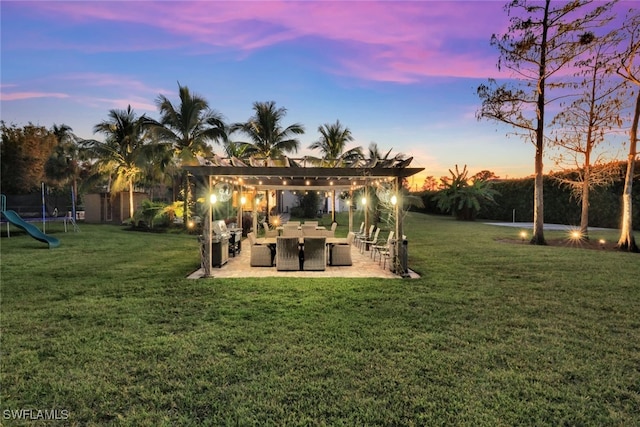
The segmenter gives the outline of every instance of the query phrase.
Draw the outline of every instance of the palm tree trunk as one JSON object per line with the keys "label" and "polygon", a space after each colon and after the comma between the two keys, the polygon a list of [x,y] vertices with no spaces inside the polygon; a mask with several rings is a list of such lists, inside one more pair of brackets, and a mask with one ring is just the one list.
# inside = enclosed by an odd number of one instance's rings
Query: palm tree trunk
{"label": "palm tree trunk", "polygon": [[623,212],[621,228],[621,234],[617,246],[618,249],[633,252],[638,252],[639,250],[634,238],[632,226],[632,187],[634,175],[634,170],[637,153],[638,129],[640,114],[640,89],[637,96],[633,120],[630,132],[630,144],[625,181],[622,200],[623,200]]}
{"label": "palm tree trunk", "polygon": [[183,207],[183,224],[184,228],[188,228],[189,210],[189,196],[190,192],[189,177],[189,172],[185,170],[183,177],[183,198],[184,202]]}
{"label": "palm tree trunk", "polygon": [[129,211],[131,220],[133,221],[134,211],[134,206],[133,187],[133,180],[132,178],[129,182]]}

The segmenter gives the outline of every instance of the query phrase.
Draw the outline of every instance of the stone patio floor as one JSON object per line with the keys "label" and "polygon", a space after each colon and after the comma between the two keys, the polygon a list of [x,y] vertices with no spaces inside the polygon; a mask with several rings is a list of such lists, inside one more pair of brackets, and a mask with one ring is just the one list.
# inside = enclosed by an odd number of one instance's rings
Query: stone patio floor
{"label": "stone patio floor", "polygon": [[[383,269],[383,262],[373,261],[369,252],[360,253],[358,248],[352,245],[352,266],[327,266],[325,271],[279,271],[275,267],[250,267],[250,246],[248,240],[243,239],[241,253],[234,257],[230,256],[228,262],[220,268],[213,267],[213,278],[236,278],[259,277],[337,277],[360,278],[377,278],[398,279],[402,278],[388,270],[389,262],[387,261],[387,268]],[[191,279],[204,278],[204,269],[200,268],[187,277]],[[410,270],[408,275],[412,278],[420,278],[417,274]]]}

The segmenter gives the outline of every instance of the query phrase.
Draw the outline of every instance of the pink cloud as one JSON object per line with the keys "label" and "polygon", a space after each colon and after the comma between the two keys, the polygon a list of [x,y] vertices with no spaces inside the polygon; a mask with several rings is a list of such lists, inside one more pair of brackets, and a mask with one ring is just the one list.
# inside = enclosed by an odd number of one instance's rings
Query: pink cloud
{"label": "pink cloud", "polygon": [[69,98],[69,95],[64,93],[50,92],[23,91],[25,92],[18,92],[8,93],[4,92],[0,93],[0,99],[3,101],[14,101],[30,99],[39,98]]}
{"label": "pink cloud", "polygon": [[[497,52],[488,46],[491,34],[507,32],[508,20],[501,1],[290,1],[275,0],[246,2],[230,1],[157,1],[37,2],[37,10],[53,19],[65,19],[80,24],[103,21],[129,24],[140,30],[135,37],[126,38],[126,45],[112,47],[117,50],[128,49],[165,49],[181,46],[186,50],[200,50],[204,46],[248,52],[288,42],[309,39],[323,43],[317,54],[319,63],[328,57],[334,63],[326,68],[338,74],[383,81],[412,82],[431,76],[470,77],[483,78],[502,75],[496,70]],[[168,36],[159,42],[143,34],[150,28]],[[88,42],[84,49],[96,49]],[[105,44],[99,50],[109,49]]]}
{"label": "pink cloud", "polygon": [[158,94],[162,92],[166,92],[167,89],[151,87],[145,83],[137,79],[132,78],[125,75],[102,73],[70,73],[59,77],[62,80],[69,80],[79,85],[98,87],[114,87],[126,92],[130,92],[154,94]]}

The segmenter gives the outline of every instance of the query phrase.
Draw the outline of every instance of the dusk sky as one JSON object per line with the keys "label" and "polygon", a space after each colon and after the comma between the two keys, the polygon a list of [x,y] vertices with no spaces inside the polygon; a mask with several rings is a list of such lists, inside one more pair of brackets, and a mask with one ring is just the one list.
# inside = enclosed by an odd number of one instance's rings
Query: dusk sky
{"label": "dusk sky", "polygon": [[[107,118],[110,109],[125,109],[129,103],[138,114],[158,118],[155,101],[160,93],[178,104],[178,82],[207,99],[212,108],[223,114],[228,123],[246,121],[251,115],[254,101],[273,101],[289,110],[283,124],[302,123],[307,131],[300,139],[302,149],[294,158],[313,153],[306,147],[318,138],[317,126],[341,120],[364,149],[373,141],[384,151],[391,150],[415,157],[412,166],[426,168],[426,174],[440,177],[456,164],[467,164],[472,174],[487,168],[502,177],[520,177],[534,173],[534,147],[515,137],[507,137],[508,128],[475,117],[480,104],[475,88],[490,77],[502,79],[509,75],[497,71],[498,51],[489,45],[492,33],[504,33],[509,25],[503,1],[414,1],[410,2],[318,1],[157,1],[1,1],[1,119],[21,126],[30,122],[50,128],[54,124],[68,124],[80,138],[98,138],[92,131],[94,125]],[[617,6],[621,15],[634,4],[628,1]],[[547,160],[545,172],[554,166]],[[216,153],[223,154],[222,148],[214,146]]]}

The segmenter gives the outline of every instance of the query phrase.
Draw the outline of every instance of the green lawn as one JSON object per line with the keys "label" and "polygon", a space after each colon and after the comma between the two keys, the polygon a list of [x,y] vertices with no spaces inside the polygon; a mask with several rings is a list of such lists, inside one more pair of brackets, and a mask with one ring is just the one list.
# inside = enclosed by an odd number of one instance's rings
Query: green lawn
{"label": "green lawn", "polygon": [[[640,426],[640,255],[565,247],[541,247],[500,241],[518,237],[518,230],[410,213],[406,221],[411,267],[423,276],[418,280],[348,279],[283,280],[278,278],[185,280],[185,276],[199,265],[195,236],[128,232],[119,227],[82,225],[80,234],[53,230],[63,243],[53,250],[23,234],[1,239],[1,336],[0,425],[15,425],[4,414],[13,409],[68,410],[66,425],[279,425],[384,426],[461,425],[472,426],[555,425]],[[615,240],[616,232],[604,236]]]}

